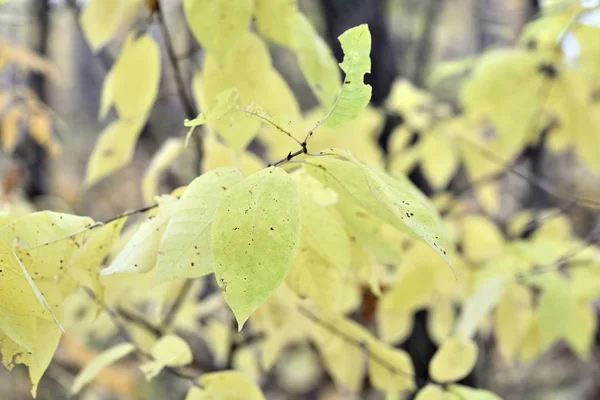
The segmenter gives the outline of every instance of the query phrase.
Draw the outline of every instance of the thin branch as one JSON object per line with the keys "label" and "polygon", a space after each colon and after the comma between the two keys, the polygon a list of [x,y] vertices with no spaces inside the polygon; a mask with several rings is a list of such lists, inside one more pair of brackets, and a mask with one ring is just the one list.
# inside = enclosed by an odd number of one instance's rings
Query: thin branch
{"label": "thin branch", "polygon": [[155,12],[156,18],[162,34],[168,58],[171,65],[179,97],[185,112],[187,118],[190,119],[194,118],[197,114],[194,104],[187,94],[185,88],[186,87],[184,78],[179,67],[178,58],[174,50],[171,37],[166,23],[162,9],[162,4],[159,4]]}
{"label": "thin branch", "polygon": [[175,300],[171,306],[166,313],[164,317],[159,326],[160,331],[164,332],[168,331],[171,327],[179,311],[183,305],[185,300],[193,286],[193,279],[186,279],[183,284],[179,291]]}
{"label": "thin branch", "polygon": [[532,276],[536,276],[553,271],[559,271],[569,263],[567,262],[587,249],[600,243],[600,224],[598,224],[586,237],[580,245],[567,252],[567,253],[560,257],[550,265],[537,267],[529,271],[517,274],[517,279],[522,281]]}
{"label": "thin branch", "polygon": [[291,152],[285,157],[273,163],[268,165],[268,167],[273,166],[273,167],[277,167],[290,161],[296,157],[302,154],[306,154],[307,152],[306,147],[303,147],[303,148],[295,152]]}
{"label": "thin branch", "polygon": [[[192,119],[197,116],[198,113],[193,101],[187,94],[185,81],[179,66],[179,59],[173,47],[173,42],[166,23],[163,12],[162,2],[158,0],[156,6],[154,13],[156,16],[164,41],[166,51],[173,73],[178,95],[187,119]],[[193,138],[199,160],[202,156],[202,144],[201,137],[197,135],[193,135]],[[201,174],[201,163],[198,161],[197,172]]]}
{"label": "thin branch", "polygon": [[[559,192],[551,185],[542,180],[537,180],[527,172],[515,166],[508,165],[508,171],[538,187],[547,193],[557,198],[573,202],[584,207],[594,209],[600,209],[600,202],[594,200]],[[455,136],[455,138],[472,147],[492,161],[503,164],[504,160],[486,147],[460,136]]]}
{"label": "thin branch", "polygon": [[150,333],[157,338],[161,337],[165,333],[160,327],[156,326],[152,323],[143,317],[134,312],[128,310],[118,305],[116,312],[121,318],[132,324],[137,326]]}
{"label": "thin branch", "polygon": [[316,324],[324,328],[334,335],[342,339],[346,342],[354,346],[363,350],[368,358],[381,366],[393,374],[399,375],[411,379],[416,378],[415,376],[403,371],[399,370],[386,360],[376,354],[372,353],[365,343],[354,338],[339,329],[334,325],[324,320],[307,308],[303,306],[298,306],[298,310],[306,317]]}
{"label": "thin branch", "polygon": [[[137,343],[133,339],[126,327],[120,319],[119,313],[109,307],[105,304],[101,305],[117,328],[121,337],[127,342],[133,345],[135,354],[139,357],[149,360],[153,360],[152,355],[141,349]],[[173,375],[188,381],[194,386],[203,389],[202,385],[198,382],[198,377],[189,375],[182,367],[173,367],[165,366],[163,369]],[[84,288],[86,293],[95,301],[97,300],[94,294],[88,289]]]}
{"label": "thin branch", "polygon": [[298,139],[291,133],[283,128],[279,125],[273,121],[257,112],[253,111],[243,108],[238,107],[236,110],[250,115],[260,119],[260,120],[271,125],[289,137],[295,141],[298,145],[303,146],[302,142]]}

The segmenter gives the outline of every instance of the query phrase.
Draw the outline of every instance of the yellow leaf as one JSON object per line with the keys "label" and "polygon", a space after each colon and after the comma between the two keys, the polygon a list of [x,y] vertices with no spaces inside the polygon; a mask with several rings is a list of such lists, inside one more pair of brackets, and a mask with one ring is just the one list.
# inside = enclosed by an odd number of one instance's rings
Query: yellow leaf
{"label": "yellow leaf", "polygon": [[223,167],[235,166],[246,176],[250,175],[266,167],[264,161],[254,154],[247,151],[237,153],[220,142],[214,133],[208,131],[202,142],[203,146],[202,169],[204,172]]}
{"label": "yellow leaf", "polygon": [[598,326],[597,316],[593,305],[581,302],[574,308],[567,324],[567,330],[565,336],[565,340],[581,360],[588,360],[591,358],[594,345],[594,340]]}
{"label": "yellow leaf", "polygon": [[410,356],[404,350],[396,349],[374,341],[368,345],[369,353],[369,379],[374,388],[382,391],[391,392],[391,391],[402,392],[411,391],[415,389],[413,364]]}
{"label": "yellow leaf", "polygon": [[152,108],[158,94],[161,72],[160,48],[150,35],[144,35],[138,38],[130,34],[115,64],[111,75],[115,106],[121,118],[130,120],[145,119]]}
{"label": "yellow leaf", "polygon": [[204,329],[207,336],[207,341],[212,351],[216,365],[222,367],[226,365],[232,345],[232,332],[230,324],[224,323],[215,319],[209,320]]}
{"label": "yellow leaf", "polygon": [[214,399],[223,400],[266,400],[260,389],[249,377],[242,373],[235,371],[223,371],[204,374],[199,378],[199,382],[205,390],[201,396],[192,398],[195,400],[210,400]]}
{"label": "yellow leaf", "polygon": [[453,147],[453,143],[447,140],[442,135],[434,135],[430,133],[425,135],[419,145],[420,157],[424,175],[431,184],[433,188],[439,190],[444,188],[456,172],[460,161],[457,152]]}
{"label": "yellow leaf", "polygon": [[507,279],[503,277],[497,277],[491,279],[483,284],[480,288],[467,302],[464,306],[456,325],[454,334],[459,337],[470,338],[474,336],[479,325],[500,300],[505,292],[505,288],[507,283]]}
{"label": "yellow leaf", "polygon": [[52,122],[48,113],[41,111],[30,113],[29,120],[29,126],[30,134],[41,146],[45,147],[49,154],[54,157],[60,155],[61,151],[61,145],[53,138],[52,131]]}
{"label": "yellow leaf", "polygon": [[[209,54],[206,58],[203,70],[202,98],[206,99],[206,109],[212,109],[217,103],[217,96],[225,90],[233,87],[238,89],[239,93],[238,105],[242,108],[248,108],[254,103],[260,105],[262,110],[272,116],[289,117],[292,121],[296,120],[299,114],[299,107],[289,87],[280,75],[271,65],[271,60],[265,44],[255,35],[248,32],[226,56],[220,61]],[[242,112],[230,113],[215,121],[210,123],[233,150],[242,151],[257,133],[262,122]],[[271,126],[265,136],[278,135],[286,136]],[[295,142],[288,138],[290,145]]]}
{"label": "yellow leaf", "polygon": [[169,221],[176,209],[178,200],[168,195],[165,195],[158,198],[159,210],[157,215],[151,218],[147,218],[139,227],[135,234],[127,243],[107,268],[101,271],[101,276],[126,273],[140,273],[147,272],[155,266],[160,241]]}
{"label": "yellow leaf", "polygon": [[250,25],[252,13],[252,0],[183,0],[184,11],[187,22],[195,38],[208,53],[222,60],[228,53],[233,52],[235,47],[247,32]]}
{"label": "yellow leaf", "polygon": [[287,275],[286,280],[287,285],[299,296],[311,298],[326,311],[338,312],[342,288],[342,282],[343,278],[341,272],[330,261],[326,260],[313,246],[300,244],[294,265]]}
{"label": "yellow leaf", "polygon": [[519,357],[522,362],[529,363],[537,359],[545,349],[542,347],[540,322],[538,313],[534,312],[528,327],[527,331],[519,349]]}
{"label": "yellow leaf", "polygon": [[543,290],[539,300],[538,306],[538,310],[541,338],[541,345],[543,349],[547,349],[551,346],[558,340],[566,337],[572,322],[568,322],[578,311],[577,302],[570,285],[568,281],[562,277],[556,274],[547,274],[539,276],[542,279],[536,280]]}
{"label": "yellow leaf", "polygon": [[213,272],[213,256],[211,246],[211,236],[212,224],[216,209],[234,185],[242,181],[243,177],[237,169],[230,167],[213,170],[198,177],[190,183],[181,197],[161,239],[158,250],[157,269],[157,279],[162,282],[189,277],[194,278]]}
{"label": "yellow leaf", "polygon": [[516,284],[512,284],[507,287],[506,292],[498,304],[495,314],[495,321],[494,325],[496,338],[498,345],[498,349],[501,354],[508,362],[512,362],[518,354],[523,341],[528,333],[533,316],[532,304],[533,300],[531,291],[524,287]]}
{"label": "yellow leaf", "polygon": [[477,389],[466,386],[460,385],[449,385],[447,390],[449,394],[453,394],[457,396],[459,400],[502,400],[500,397],[490,391],[481,389]]}
{"label": "yellow leaf", "polygon": [[94,292],[99,308],[103,302],[104,292],[104,286],[100,283],[99,276],[99,272],[114,243],[118,238],[123,226],[127,219],[121,218],[111,223],[97,228],[90,232],[89,237],[84,240],[83,244],[75,249],[65,268],[67,275],[80,285],[87,287]]}
{"label": "yellow leaf", "polygon": [[441,345],[452,333],[452,331],[456,318],[454,306],[450,301],[443,300],[433,301],[428,310],[427,329],[428,334],[432,341],[439,345]]}
{"label": "yellow leaf", "polygon": [[[47,211],[42,211],[29,214],[14,220],[0,228],[0,241],[16,244],[15,251],[27,266],[28,271],[34,278],[53,277],[63,274],[69,259],[77,246],[81,246],[83,241],[82,232],[94,222],[91,218],[58,213]],[[32,263],[28,263],[24,258],[31,259]]]}
{"label": "yellow leaf", "polygon": [[151,162],[146,171],[142,183],[142,191],[145,204],[152,204],[155,196],[158,195],[158,181],[161,174],[174,162],[184,149],[184,144],[182,139],[178,138],[169,138],[163,143],[161,147],[153,156]]}
{"label": "yellow leaf", "polygon": [[97,52],[99,50],[115,36],[121,26],[127,22],[133,19],[143,4],[143,0],[92,0],[82,13],[80,19],[82,29],[93,51]]}
{"label": "yellow leaf", "polygon": [[435,100],[432,95],[416,87],[406,79],[401,78],[396,80],[393,84],[390,94],[386,102],[386,106],[394,112],[402,115],[406,120],[407,125],[414,129],[424,130],[428,128],[431,124],[433,114],[430,111]]}
{"label": "yellow leaf", "polygon": [[313,92],[323,107],[327,108],[331,108],[340,92],[341,88],[340,77],[340,71],[336,60],[331,50],[325,41],[318,34],[307,18],[301,13],[297,13],[297,19],[295,22],[295,36],[296,34],[295,48],[299,64],[303,74]]}
{"label": "yellow leaf", "polygon": [[126,165],[131,161],[137,140],[144,123],[144,119],[139,119],[132,121],[120,120],[113,123],[103,130],[88,161],[85,185],[90,186],[105,177],[113,173]]}
{"label": "yellow leaf", "polygon": [[20,122],[25,110],[22,107],[16,106],[8,110],[3,116],[1,123],[2,146],[4,151],[11,154],[14,150],[17,144],[20,132]]}
{"label": "yellow leaf", "polygon": [[383,302],[379,300],[376,317],[377,327],[377,331],[382,341],[392,344],[402,342],[411,334],[414,324],[413,313],[409,311],[400,309],[395,309],[389,306],[391,302]]}
{"label": "yellow leaf", "polygon": [[112,68],[106,75],[103,84],[101,95],[100,106],[98,116],[98,120],[104,120],[108,114],[109,111],[114,102],[114,71]]}
{"label": "yellow leaf", "polygon": [[447,400],[443,389],[441,386],[434,384],[428,384],[420,390],[416,395],[415,400]]}
{"label": "yellow leaf", "polygon": [[249,377],[254,381],[259,381],[261,375],[261,371],[258,360],[257,355],[256,349],[250,346],[246,346],[237,349],[233,355],[232,360],[232,365],[234,369],[240,372]]}
{"label": "yellow leaf", "polygon": [[254,0],[254,13],[256,20],[257,29],[262,35],[280,45],[293,49],[296,43],[295,36],[295,32],[298,10],[296,0]]}
{"label": "yellow leaf", "polygon": [[175,335],[167,335],[160,338],[154,345],[151,350],[151,354],[154,360],[141,365],[141,370],[145,375],[147,380],[150,380],[157,376],[163,368],[167,366],[172,367],[178,367],[187,365],[191,363],[193,359],[192,351],[187,343],[181,338]]}
{"label": "yellow leaf", "polygon": [[504,240],[502,234],[498,228],[494,223],[482,216],[471,215],[463,218],[463,246],[466,257],[473,262],[478,263],[484,262],[494,258],[501,254],[504,248]]}
{"label": "yellow leaf", "polygon": [[430,362],[429,367],[429,375],[436,381],[440,383],[447,383],[460,380],[467,376],[473,368],[477,360],[478,350],[477,344],[470,339],[458,336],[453,336],[444,341]]}
{"label": "yellow leaf", "polygon": [[318,348],[326,368],[336,384],[355,392],[359,392],[365,373],[364,367],[365,351],[356,343],[366,343],[369,339],[369,333],[361,326],[356,323],[343,318],[333,318],[322,323],[329,327],[335,327],[336,331],[344,332],[345,338],[319,325],[314,325],[311,335]]}
{"label": "yellow leaf", "polygon": [[14,45],[6,40],[0,39],[0,54],[2,54],[2,59],[0,59],[0,65],[4,59],[4,61],[13,63],[25,70],[31,70],[46,75],[55,83],[62,83],[62,78],[60,72],[54,63],[38,54],[27,49],[27,48]]}
{"label": "yellow leaf", "polygon": [[76,394],[80,392],[82,388],[94,380],[103,369],[116,362],[134,351],[135,347],[130,343],[122,343],[112,347],[104,351],[83,368],[76,377],[71,388],[71,393]]}

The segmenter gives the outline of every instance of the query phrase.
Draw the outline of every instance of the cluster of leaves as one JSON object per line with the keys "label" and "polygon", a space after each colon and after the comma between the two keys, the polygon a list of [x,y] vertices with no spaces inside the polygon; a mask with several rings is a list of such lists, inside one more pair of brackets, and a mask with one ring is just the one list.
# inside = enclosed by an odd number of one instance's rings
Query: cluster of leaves
{"label": "cluster of leaves", "polygon": [[[28,131],[31,136],[53,156],[59,155],[61,151],[60,145],[53,135],[53,115],[26,84],[14,84],[9,88],[0,88],[0,137],[2,141],[2,150],[7,153],[12,153],[23,138],[22,132]],[[55,66],[47,60],[30,51],[0,39],[0,72],[6,72],[13,67],[16,71],[23,72],[32,71],[49,77],[54,82],[60,82],[61,78]]]}
{"label": "cluster of leaves", "polygon": [[[402,113],[407,123],[392,133],[388,158],[376,144],[385,114],[368,106],[372,88],[362,82],[370,69],[370,32],[364,25],[341,34],[343,80],[332,53],[293,1],[241,0],[184,0],[184,12],[192,33],[207,53],[201,71],[193,79],[193,93],[204,112],[185,123],[192,130],[202,124],[203,174],[142,210],[149,212],[144,220],[121,231],[131,212],[102,223],[86,218],[43,211],[18,218],[4,214],[0,228],[2,255],[0,277],[0,345],[5,366],[28,365],[34,391],[58,344],[62,324],[85,337],[115,334],[107,319],[127,332],[128,342],[111,347],[83,370],[72,387],[78,393],[104,367],[134,353],[146,360],[140,367],[149,380],[166,370],[189,379],[184,369],[195,365],[190,346],[172,330],[198,331],[197,317],[208,319],[197,334],[207,341],[219,366],[227,363],[235,336],[231,322],[263,339],[249,347],[238,347],[232,359],[237,371],[214,372],[195,377],[187,398],[264,398],[256,384],[289,344],[313,343],[335,384],[359,392],[367,375],[372,386],[390,396],[417,392],[418,400],[498,398],[493,393],[456,384],[473,370],[478,357],[477,336],[495,336],[501,356],[508,362],[531,362],[562,339],[583,359],[589,358],[597,325],[592,302],[600,296],[599,250],[573,235],[567,218],[548,210],[545,224],[527,239],[522,234],[540,214],[526,211],[515,217],[503,232],[491,218],[476,214],[460,204],[449,207],[448,196],[431,201],[404,176],[418,162],[435,190],[445,189],[461,164],[473,181],[504,170],[525,146],[540,140],[539,130],[553,124],[548,140],[559,151],[574,146],[581,159],[597,172],[598,160],[591,156],[593,141],[599,138],[593,112],[595,89],[587,83],[600,70],[597,43],[589,38],[599,29],[585,21],[590,10],[579,8],[538,20],[525,31],[523,44],[535,37],[536,49],[491,50],[476,61],[461,94],[462,113],[456,117],[447,106],[402,81],[396,84],[387,109]],[[129,34],[105,82],[99,116],[104,117],[113,104],[119,117],[103,131],[88,165],[86,184],[93,184],[127,164],[157,96],[161,63],[159,46],[149,34]],[[147,3],[141,0],[115,1],[93,0],[80,19],[92,48],[99,50]],[[303,115],[291,89],[272,64],[265,39],[294,51],[303,74],[320,105]],[[415,376],[411,355],[395,347],[410,335],[415,311],[428,309],[427,333],[439,347],[429,366],[430,384]],[[182,137],[168,140],[154,158],[142,183],[145,201],[150,204],[158,193],[157,178],[186,146]],[[116,309],[139,315],[140,307],[159,318],[172,302],[183,304],[168,327],[152,335],[138,327],[122,327]],[[364,287],[377,297],[374,332],[350,317],[361,304]],[[496,185],[474,186],[485,211],[499,208]],[[575,68],[561,45],[571,32],[581,47],[580,63]],[[285,156],[269,165],[246,148],[256,137],[266,145],[269,160]],[[87,294],[93,294],[88,317],[81,320],[80,307]],[[219,290],[197,302],[201,289],[212,281]],[[412,129],[421,131],[419,142],[411,144]],[[547,100],[540,100],[538,87],[546,87]]]}

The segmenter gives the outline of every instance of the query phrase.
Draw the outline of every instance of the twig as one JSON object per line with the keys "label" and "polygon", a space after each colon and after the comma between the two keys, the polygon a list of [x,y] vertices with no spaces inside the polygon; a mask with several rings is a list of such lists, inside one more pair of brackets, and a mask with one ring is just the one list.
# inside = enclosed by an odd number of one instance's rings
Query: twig
{"label": "twig", "polygon": [[156,326],[152,323],[144,318],[118,305],[116,312],[121,318],[132,324],[136,325],[141,328],[150,333],[157,338],[161,337],[165,333],[161,328]]}
{"label": "twig", "polygon": [[197,114],[194,104],[188,96],[185,89],[186,86],[179,65],[178,58],[173,48],[172,42],[168,28],[166,24],[162,8],[162,4],[161,3],[154,12],[164,40],[165,48],[169,61],[171,65],[177,89],[178,94],[186,115],[186,118],[190,119],[194,118]]}
{"label": "twig", "polygon": [[160,332],[165,332],[169,330],[172,325],[188,294],[192,288],[193,284],[193,280],[189,279],[186,279],[183,284],[179,291],[175,300],[165,315],[158,328]]}
{"label": "twig", "polygon": [[380,365],[391,373],[412,379],[416,377],[406,372],[399,370],[386,360],[376,354],[372,353],[365,343],[354,338],[339,329],[334,325],[322,319],[306,307],[299,305],[297,310],[306,317],[316,324],[324,328],[334,335],[342,339],[352,345],[363,350],[369,359]]}
{"label": "twig", "polygon": [[[164,16],[163,11],[162,2],[158,0],[156,9],[154,11],[164,40],[165,48],[173,73],[178,95],[187,119],[193,119],[198,113],[194,104],[187,94],[185,81],[179,66],[179,59],[173,47],[173,43]],[[200,136],[197,135],[193,135],[193,139],[195,144],[197,154],[199,159],[202,157],[202,142]],[[201,164],[199,161],[198,166],[198,173],[201,173]]]}
{"label": "twig", "polygon": [[550,265],[538,267],[526,272],[520,273],[517,274],[517,279],[522,281],[530,277],[539,275],[557,270],[560,271],[563,266],[568,265],[567,262],[584,251],[593,246],[597,245],[600,240],[600,225],[597,225],[586,237],[581,244],[560,257]]}
{"label": "twig", "polygon": [[[117,328],[121,337],[127,342],[133,345],[135,354],[139,357],[149,360],[153,360],[152,355],[141,349],[133,339],[126,327],[121,321],[118,313],[105,304],[101,305]],[[165,366],[163,369],[173,375],[188,381],[194,386],[203,389],[202,385],[198,382],[198,377],[192,376],[186,373],[184,369],[179,367],[173,367]],[[95,301],[97,300],[94,294],[88,289],[84,288],[86,293]]]}
{"label": "twig", "polygon": [[306,154],[307,152],[306,147],[303,147],[303,148],[295,152],[291,152],[285,157],[273,163],[268,165],[268,167],[277,167],[281,165],[290,161],[296,157],[302,154]]}
{"label": "twig", "polygon": [[293,134],[286,130],[276,123],[268,118],[267,118],[260,114],[260,113],[243,108],[238,107],[236,110],[250,115],[255,117],[271,125],[289,137],[295,141],[298,145],[303,146],[302,142],[293,135]]}
{"label": "twig", "polygon": [[[517,176],[538,187],[547,193],[557,198],[570,201],[587,208],[596,209],[600,209],[600,202],[594,200],[559,192],[553,186],[548,184],[544,181],[539,181],[530,176],[528,172],[524,171],[516,166],[509,165],[507,168],[508,172],[511,172]],[[485,147],[463,137],[459,136],[455,136],[456,139],[471,146],[479,152],[487,156],[489,160],[499,163],[504,163],[504,160],[493,152]]]}

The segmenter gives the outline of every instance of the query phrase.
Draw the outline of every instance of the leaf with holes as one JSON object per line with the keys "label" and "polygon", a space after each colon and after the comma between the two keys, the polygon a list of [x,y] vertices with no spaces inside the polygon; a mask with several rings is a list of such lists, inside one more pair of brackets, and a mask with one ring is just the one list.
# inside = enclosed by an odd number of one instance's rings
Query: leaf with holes
{"label": "leaf with holes", "polygon": [[253,311],[268,299],[274,291],[281,284],[294,262],[300,237],[300,208],[298,191],[295,183],[287,173],[279,168],[269,167],[250,176],[232,188],[218,207],[214,217],[212,229],[212,248],[217,282],[225,298],[235,315],[240,329]]}

